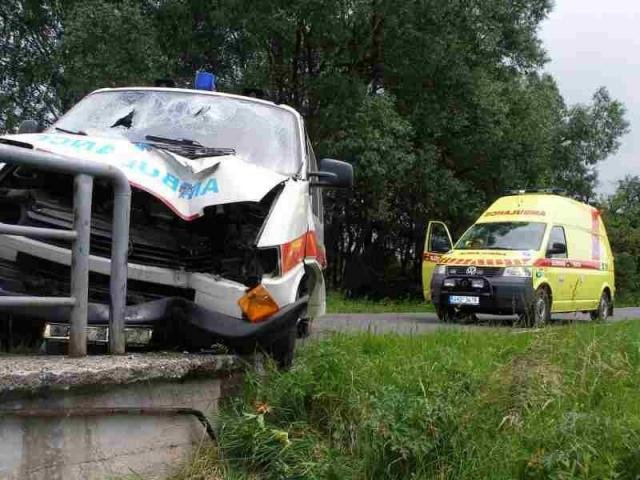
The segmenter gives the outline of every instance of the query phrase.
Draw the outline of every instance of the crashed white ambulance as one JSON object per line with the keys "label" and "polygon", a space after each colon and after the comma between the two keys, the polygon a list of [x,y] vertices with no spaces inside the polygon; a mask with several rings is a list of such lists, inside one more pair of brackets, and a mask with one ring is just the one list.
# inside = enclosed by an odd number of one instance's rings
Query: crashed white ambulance
{"label": "crashed white ambulance", "polygon": [[[324,312],[325,292],[323,273],[326,261],[323,239],[323,208],[320,187],[351,186],[353,175],[351,165],[328,158],[317,164],[301,117],[294,109],[258,99],[210,91],[169,88],[119,88],[98,90],[88,95],[43,133],[22,133],[0,137],[2,143],[116,166],[127,175],[132,189],[127,304],[125,319],[127,343],[131,345],[147,343],[158,348],[206,349],[219,344],[246,351],[257,347],[269,351],[282,365],[290,362],[297,333],[306,333],[310,320]],[[22,225],[71,229],[73,182],[72,176],[7,165],[0,170],[0,222]],[[0,235],[0,295],[69,295],[70,246],[61,241]],[[109,186],[96,179],[94,186],[90,252],[89,315],[90,340],[103,341],[108,320],[109,270],[111,242],[112,193]],[[0,319],[0,339],[7,343],[65,339],[68,335],[69,309],[62,307],[41,312],[4,311]]]}

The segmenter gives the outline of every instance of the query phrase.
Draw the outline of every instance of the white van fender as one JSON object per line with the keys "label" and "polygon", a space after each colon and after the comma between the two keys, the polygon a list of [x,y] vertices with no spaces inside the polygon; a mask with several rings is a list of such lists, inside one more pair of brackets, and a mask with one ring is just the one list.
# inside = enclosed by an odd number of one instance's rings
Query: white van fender
{"label": "white van fender", "polygon": [[278,277],[263,277],[262,283],[272,296],[278,305],[281,308],[296,301],[299,287],[305,275],[305,269],[302,262],[283,275]]}
{"label": "white van fender", "polygon": [[314,319],[321,316],[325,315],[326,311],[326,286],[322,267],[316,259],[309,258],[304,260],[305,270],[305,276],[307,284],[309,299],[305,318],[310,318]]}
{"label": "white van fender", "polygon": [[257,244],[259,248],[284,245],[304,235],[308,228],[308,213],[310,206],[307,181],[295,180],[291,179],[285,182],[283,190],[278,197],[265,223]]}

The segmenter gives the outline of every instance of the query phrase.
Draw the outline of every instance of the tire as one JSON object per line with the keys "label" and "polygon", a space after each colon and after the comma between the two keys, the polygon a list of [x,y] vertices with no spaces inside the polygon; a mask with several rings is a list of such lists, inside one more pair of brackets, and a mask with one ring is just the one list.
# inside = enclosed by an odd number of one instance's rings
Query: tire
{"label": "tire", "polygon": [[302,339],[308,338],[311,333],[311,329],[312,319],[306,318],[301,318],[297,323],[297,338]]}
{"label": "tire", "polygon": [[479,320],[476,314],[472,312],[468,312],[462,311],[464,312],[457,312],[457,314],[455,318],[457,322],[462,324],[464,325],[473,324],[477,324]]}
{"label": "tire", "polygon": [[592,321],[598,321],[603,322],[607,320],[611,306],[609,296],[604,290],[601,295],[597,310],[591,311],[590,314]]}
{"label": "tire", "polygon": [[519,315],[519,324],[528,327],[542,327],[550,322],[551,306],[551,300],[548,290],[544,287],[539,287],[535,292],[534,297],[527,311]]}
{"label": "tire", "polygon": [[437,316],[439,321],[445,323],[449,323],[455,321],[455,311],[453,307],[437,307],[436,310]]}
{"label": "tire", "polygon": [[[297,322],[296,331],[297,338],[303,339],[309,337],[311,330],[311,326],[313,319],[305,317],[300,317]],[[307,277],[305,276],[301,279],[296,296],[296,301],[302,297],[309,294],[307,282]],[[306,308],[305,313],[306,315]]]}
{"label": "tire", "polygon": [[274,361],[280,370],[288,370],[291,366],[293,362],[295,350],[295,346],[297,334],[297,325],[295,325],[284,333],[271,344],[267,350],[267,352]]}

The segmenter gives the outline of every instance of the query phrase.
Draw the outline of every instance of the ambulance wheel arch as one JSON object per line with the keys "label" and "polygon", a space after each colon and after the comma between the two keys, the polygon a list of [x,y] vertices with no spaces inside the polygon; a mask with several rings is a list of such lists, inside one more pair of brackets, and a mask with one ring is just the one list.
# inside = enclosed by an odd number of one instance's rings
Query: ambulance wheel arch
{"label": "ambulance wheel arch", "polygon": [[551,288],[547,282],[540,282],[534,290],[534,293],[530,303],[524,312],[518,314],[520,323],[524,326],[531,327],[537,327],[542,326],[550,320],[550,316],[553,309],[553,294]]}
{"label": "ambulance wheel arch", "polygon": [[602,289],[602,294],[600,295],[607,295],[608,299],[608,315],[612,315],[613,313],[614,308],[615,296],[614,289],[612,289],[608,283],[605,283]]}
{"label": "ambulance wheel arch", "polygon": [[596,309],[589,312],[592,321],[606,321],[613,313],[613,302],[612,298],[611,291],[608,287],[605,287],[600,295],[598,302],[596,306]]}
{"label": "ambulance wheel arch", "polygon": [[305,259],[304,265],[305,269],[305,274],[301,281],[305,283],[304,287],[309,297],[309,302],[307,307],[306,318],[313,319],[326,314],[326,288],[323,270],[319,262],[314,259]]}
{"label": "ambulance wheel arch", "polygon": [[549,283],[545,281],[546,282],[542,282],[535,288],[535,292],[541,289],[543,289],[547,292],[549,301],[549,306],[552,312],[553,306],[553,291]]}
{"label": "ambulance wheel arch", "polygon": [[[550,312],[553,312],[554,291],[552,287],[552,283],[551,278],[547,277],[545,269],[533,267],[534,271],[532,272],[533,280],[533,289],[536,293],[541,287],[547,291],[549,298],[549,302]],[[539,272],[542,275],[538,276]]]}
{"label": "ambulance wheel arch", "polygon": [[[551,296],[553,294],[553,290],[552,290],[550,278],[547,277],[545,271],[541,269],[534,267],[533,278],[534,276],[533,287],[534,291],[541,287],[545,288],[549,291]],[[539,271],[542,275],[537,277]]]}

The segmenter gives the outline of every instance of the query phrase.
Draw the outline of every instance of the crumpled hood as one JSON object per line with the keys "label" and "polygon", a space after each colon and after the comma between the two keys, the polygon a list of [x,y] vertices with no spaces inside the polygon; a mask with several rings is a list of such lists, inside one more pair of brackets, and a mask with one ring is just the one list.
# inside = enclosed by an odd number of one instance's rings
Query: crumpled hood
{"label": "crumpled hood", "polygon": [[183,219],[190,220],[202,215],[204,207],[238,202],[259,201],[274,187],[288,178],[269,169],[248,163],[236,156],[211,157],[192,160],[170,152],[162,151],[141,143],[133,143],[126,140],[53,133],[7,135],[2,138],[32,145],[34,149],[70,157],[85,159],[115,166],[124,172],[132,185],[148,192],[161,200]]}
{"label": "crumpled hood", "polygon": [[494,250],[452,250],[441,257],[437,263],[451,265],[497,266],[525,266],[532,265],[537,253],[533,251],[516,251]]}

